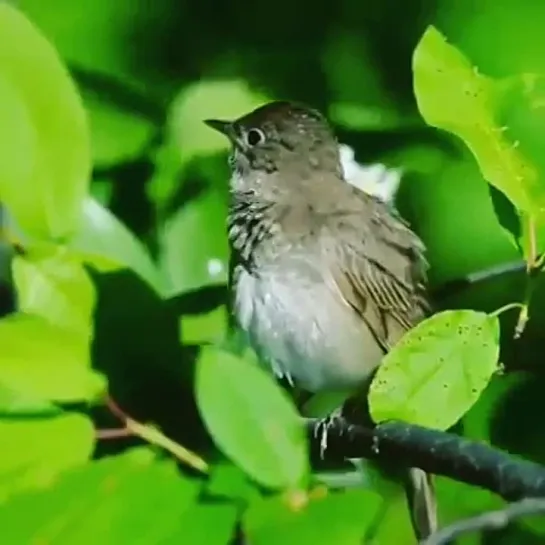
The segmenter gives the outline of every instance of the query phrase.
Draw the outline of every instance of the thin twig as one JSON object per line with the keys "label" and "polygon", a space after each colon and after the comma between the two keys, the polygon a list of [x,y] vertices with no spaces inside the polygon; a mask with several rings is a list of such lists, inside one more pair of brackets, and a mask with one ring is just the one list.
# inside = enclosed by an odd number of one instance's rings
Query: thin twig
{"label": "thin twig", "polygon": [[201,457],[172,440],[167,437],[160,431],[154,427],[142,424],[131,418],[124,412],[109,395],[107,398],[107,405],[112,413],[122,421],[130,434],[138,436],[147,441],[168,451],[185,464],[202,473],[207,474],[209,471],[209,466]]}
{"label": "thin twig", "polygon": [[464,534],[485,531],[502,529],[515,520],[522,517],[534,515],[545,515],[545,498],[528,498],[512,504],[505,508],[500,510],[490,511],[474,517],[459,521],[436,532],[424,540],[420,542],[420,545],[445,545]]}
{"label": "thin twig", "polygon": [[110,429],[96,430],[95,435],[97,439],[102,440],[114,439],[123,438],[129,437],[135,435],[129,429],[125,428],[118,428],[114,429]]}

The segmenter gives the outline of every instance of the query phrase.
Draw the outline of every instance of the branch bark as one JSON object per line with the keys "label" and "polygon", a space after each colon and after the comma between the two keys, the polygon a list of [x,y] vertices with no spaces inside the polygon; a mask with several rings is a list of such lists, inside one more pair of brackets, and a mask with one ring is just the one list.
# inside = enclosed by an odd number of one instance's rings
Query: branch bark
{"label": "branch bark", "polygon": [[524,498],[545,496],[545,466],[519,459],[485,444],[471,441],[451,433],[438,431],[400,422],[389,422],[370,428],[350,424],[343,417],[337,416],[323,420],[313,419],[307,420],[308,431],[313,455],[325,460],[338,461],[353,458],[366,458],[409,467],[418,467],[430,473],[445,476],[472,485],[481,487],[498,494],[507,501],[516,501]]}

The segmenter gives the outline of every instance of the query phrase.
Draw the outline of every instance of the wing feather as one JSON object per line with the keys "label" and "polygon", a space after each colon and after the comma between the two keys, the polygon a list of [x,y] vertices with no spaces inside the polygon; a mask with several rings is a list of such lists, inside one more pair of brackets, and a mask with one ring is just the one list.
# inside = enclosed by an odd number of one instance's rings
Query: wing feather
{"label": "wing feather", "polygon": [[[370,222],[363,222],[361,210],[359,219],[350,214],[337,225],[337,231],[340,235],[327,250],[334,255],[327,259],[329,277],[347,305],[354,309],[371,330],[385,352],[407,331],[428,315],[430,311],[426,286],[428,265],[424,255],[424,247],[421,241],[405,224],[386,209],[381,210],[379,203],[370,200]],[[361,229],[360,240],[356,233]]]}

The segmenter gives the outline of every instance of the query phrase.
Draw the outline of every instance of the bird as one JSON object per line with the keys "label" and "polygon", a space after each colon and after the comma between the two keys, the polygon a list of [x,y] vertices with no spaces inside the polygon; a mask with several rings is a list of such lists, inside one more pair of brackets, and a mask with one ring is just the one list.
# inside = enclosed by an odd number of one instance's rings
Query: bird
{"label": "bird", "polygon": [[[303,104],[273,100],[233,120],[208,119],[203,122],[227,137],[230,143],[229,165],[231,170],[227,232],[231,253],[229,280],[230,303],[235,322],[262,364],[279,378],[309,393],[336,391],[353,392],[369,381],[384,356],[404,334],[430,314],[425,246],[408,224],[387,204],[347,182],[343,175],[337,138],[331,125],[318,110]],[[420,540],[437,529],[437,507],[431,476],[417,468],[409,468],[407,493],[413,526]]]}

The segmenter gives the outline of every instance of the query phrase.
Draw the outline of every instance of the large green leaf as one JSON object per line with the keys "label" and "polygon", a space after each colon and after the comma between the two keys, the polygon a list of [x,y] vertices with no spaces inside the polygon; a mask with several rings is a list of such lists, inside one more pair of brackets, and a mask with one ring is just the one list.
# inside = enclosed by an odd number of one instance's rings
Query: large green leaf
{"label": "large green leaf", "polygon": [[65,474],[58,479],[54,487],[21,495],[0,506],[0,525],[3,529],[2,538],[5,543],[22,544],[43,542],[52,545],[76,544],[81,545],[100,543],[104,545],[136,544],[193,543],[185,540],[184,512],[195,505],[199,488],[197,482],[184,478],[179,474],[175,462],[161,461],[148,449],[135,449],[123,455],[102,460]]}
{"label": "large green leaf", "polygon": [[455,424],[471,407],[477,400],[498,368],[499,344],[499,318],[484,313],[467,310],[441,312],[422,322],[404,336],[384,358],[372,382],[369,393],[369,405],[372,418],[377,423],[391,419],[400,420],[433,428],[444,430]]}
{"label": "large green leaf", "polygon": [[130,268],[159,293],[164,292],[162,279],[149,254],[143,244],[113,214],[94,199],[88,197],[84,204],[82,223],[78,232],[70,244],[71,250],[80,255],[83,260],[103,271],[113,271],[125,268]]}
{"label": "large green leaf", "polygon": [[69,75],[52,46],[38,30],[16,9],[7,2],[1,2],[0,8],[0,114],[2,121],[0,128],[0,199],[14,216],[20,226],[29,236],[58,239],[71,235],[77,226],[81,210],[81,203],[87,192],[90,172],[90,157],[87,121],[81,100]]}
{"label": "large green leaf", "polygon": [[303,423],[289,398],[275,383],[273,377],[257,366],[231,354],[208,346],[203,350],[197,365],[196,393],[199,409],[206,425],[219,448],[256,481],[268,487],[294,487],[303,483],[308,471],[308,451]]}
{"label": "large green leaf", "polygon": [[207,493],[214,498],[224,498],[247,501],[261,495],[255,483],[249,480],[248,476],[237,466],[228,462],[224,462],[216,465],[213,469],[207,487]]}
{"label": "large green leaf", "polygon": [[18,297],[18,307],[22,312],[42,316],[52,324],[80,334],[90,340],[92,333],[92,316],[95,304],[95,292],[94,287],[83,265],[65,250],[60,248],[51,248],[42,250],[27,251],[24,256],[16,256],[13,261],[13,275]]}
{"label": "large green leaf", "polygon": [[90,367],[90,350],[88,340],[74,333],[53,325],[39,316],[16,314],[0,320],[0,345],[2,349],[0,356],[0,383],[8,388],[32,398],[64,402],[74,402],[94,399],[103,394],[105,387],[105,379]]}
{"label": "large green leaf", "polygon": [[337,493],[331,493],[321,496],[297,499],[292,497],[274,497],[254,501],[245,513],[243,523],[245,531],[252,545],[299,545],[303,544],[324,545],[361,545],[368,529],[376,516],[381,503],[378,495],[368,490],[355,489]]}
{"label": "large green leaf", "polygon": [[449,44],[435,27],[428,27],[415,51],[413,59],[414,87],[419,109],[428,124],[449,131],[462,139],[474,155],[485,178],[508,197],[519,210],[536,215],[545,215],[545,186],[541,183],[540,174],[536,166],[509,137],[509,131],[497,123],[501,110],[504,89],[500,82],[480,74],[464,55],[453,46]]}
{"label": "large green leaf", "polygon": [[83,464],[92,454],[94,447],[94,425],[86,416],[77,414],[61,414],[51,418],[17,419],[0,419],[0,434],[2,438],[2,448],[0,452],[0,504],[11,494],[32,488],[41,488],[51,484],[61,471]]}

